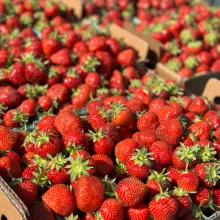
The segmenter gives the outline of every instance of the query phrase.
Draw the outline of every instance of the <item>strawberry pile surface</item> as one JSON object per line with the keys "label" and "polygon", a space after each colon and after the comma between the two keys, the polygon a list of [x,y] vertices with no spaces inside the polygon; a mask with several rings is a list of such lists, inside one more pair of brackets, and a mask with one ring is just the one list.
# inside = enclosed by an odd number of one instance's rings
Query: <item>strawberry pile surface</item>
{"label": "strawberry pile surface", "polygon": [[84,220],[132,220],[141,219],[169,220],[204,219],[220,209],[220,116],[216,108],[205,97],[191,97],[186,94],[183,88],[172,81],[163,82],[143,63],[138,62],[138,52],[128,45],[109,36],[99,23],[96,16],[79,22],[71,14],[70,10],[63,5],[50,0],[35,1],[31,0],[6,0],[0,2],[0,10],[2,14],[0,26],[0,120],[0,175],[11,187],[29,209],[31,220],[79,219]]}

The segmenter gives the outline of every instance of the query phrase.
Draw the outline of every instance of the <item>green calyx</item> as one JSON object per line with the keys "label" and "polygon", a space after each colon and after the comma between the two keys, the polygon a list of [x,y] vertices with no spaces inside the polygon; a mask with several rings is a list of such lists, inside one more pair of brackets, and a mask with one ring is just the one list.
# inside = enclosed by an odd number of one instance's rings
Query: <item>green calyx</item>
{"label": "green calyx", "polygon": [[173,191],[173,194],[179,197],[185,196],[189,196],[188,195],[187,191],[184,190],[180,188],[175,187]]}
{"label": "green calyx", "polygon": [[49,67],[48,74],[48,78],[50,79],[57,76],[58,74],[59,76],[59,74],[56,68],[52,67],[50,69]]}
{"label": "green calyx", "polygon": [[78,74],[76,70],[77,69],[70,67],[72,68],[68,68],[68,70],[66,74],[68,76],[75,78],[79,75]]}
{"label": "green calyx", "polygon": [[47,143],[47,141],[48,143],[50,139],[50,135],[48,133],[40,132],[37,134],[36,143],[36,145],[39,147],[43,144]]}
{"label": "green calyx", "polygon": [[93,141],[94,142],[96,142],[101,139],[105,137],[104,133],[103,133],[102,129],[100,129],[96,132],[89,130],[89,135]]}
{"label": "green calyx", "polygon": [[123,104],[116,102],[112,103],[111,103],[110,107],[112,108],[111,112],[113,113],[113,117],[114,117],[119,114],[122,110],[125,110],[125,108]]}
{"label": "green calyx", "polygon": [[207,41],[209,45],[213,46],[218,42],[219,38],[219,34],[218,33],[213,31],[213,32],[208,33],[205,37],[206,43]]}
{"label": "green calyx", "polygon": [[140,79],[132,79],[131,78],[129,87],[140,88],[142,85],[142,83]]}
{"label": "green calyx", "polygon": [[27,113],[23,113],[21,110],[17,109],[16,108],[13,112],[13,121],[23,124],[26,124],[28,121],[28,115]]}
{"label": "green calyx", "polygon": [[49,26],[47,23],[42,20],[39,20],[35,23],[34,28],[34,29],[38,30],[40,32],[45,28]]}
{"label": "green calyx", "polygon": [[48,85],[35,85],[27,84],[26,83],[25,88],[24,90],[27,97],[28,98],[34,99],[45,94],[47,89]]}
{"label": "green calyx", "polygon": [[216,161],[215,155],[217,154],[217,153],[214,147],[211,147],[209,143],[208,145],[204,146],[206,147],[200,146],[199,157],[203,162],[209,162]]}
{"label": "green calyx", "polygon": [[180,54],[181,52],[181,50],[176,40],[172,40],[174,41],[169,42],[167,46],[166,45],[166,50],[170,52],[172,55],[176,56]]}
{"label": "green calyx", "polygon": [[84,148],[84,147],[80,145],[76,145],[75,143],[71,143],[69,142],[66,148],[66,151],[70,154],[71,154],[79,150],[83,150]]}
{"label": "green calyx", "polygon": [[199,64],[199,63],[198,59],[194,56],[191,56],[187,57],[188,58],[184,61],[184,65],[190,69],[192,70],[196,68]]}
{"label": "green calyx", "polygon": [[35,157],[34,155],[33,162],[34,160],[34,165],[38,167],[45,168],[48,162],[48,160],[44,158],[40,157],[42,156],[37,155]]}
{"label": "green calyx", "polygon": [[163,23],[158,23],[154,25],[151,27],[152,32],[160,33],[164,30],[165,26]]}
{"label": "green calyx", "polygon": [[7,107],[2,104],[0,104],[0,115],[3,115],[4,113],[7,109]]}
{"label": "green calyx", "polygon": [[51,170],[56,169],[57,171],[62,168],[64,168],[66,163],[67,163],[67,159],[65,158],[64,154],[60,153],[58,154],[54,157],[50,156],[52,155],[47,155],[47,156],[49,160],[48,164],[47,162],[47,167],[51,169]]}
{"label": "green calyx", "polygon": [[169,174],[166,173],[165,175],[165,169],[166,171],[165,167],[161,173],[159,173],[156,171],[155,170],[151,170],[151,174],[148,179],[152,180],[156,180],[158,183],[163,182],[170,181],[170,180],[167,175]]}
{"label": "green calyx", "polygon": [[110,94],[115,96],[120,95],[121,95],[121,91],[119,89],[115,88],[111,88],[110,90]]}
{"label": "green calyx", "polygon": [[155,196],[156,203],[157,202],[162,198],[169,198],[170,196],[168,192],[169,191],[162,192],[164,191],[160,191],[160,193]]}
{"label": "green calyx", "polygon": [[96,92],[98,93],[96,94],[107,94],[109,91],[109,89],[104,87],[100,88],[98,88]]}
{"label": "green calyx", "polygon": [[133,152],[131,160],[133,160],[135,164],[141,166],[145,165],[147,166],[151,166],[151,164],[150,160],[153,160],[152,156],[151,158],[152,153],[147,151],[147,149],[143,147],[144,148],[138,149],[137,148],[135,152]]}
{"label": "green calyx", "polygon": [[67,175],[68,174],[70,174],[71,181],[73,181],[79,178],[83,175],[89,175],[89,173],[88,171],[92,168],[94,167],[90,166],[89,165],[89,159],[83,159],[81,155],[77,154],[76,159],[73,159],[71,155],[67,161],[71,163],[65,167],[68,169]]}
{"label": "green calyx", "polygon": [[173,60],[169,60],[165,65],[171,70],[175,72],[178,72],[181,68],[181,63],[175,59],[171,59]]}
{"label": "green calyx", "polygon": [[34,19],[30,16],[26,15],[21,15],[20,18],[21,25],[22,24],[25,26],[30,26],[32,24],[33,20]]}
{"label": "green calyx", "polygon": [[83,69],[88,72],[95,72],[97,67],[101,64],[97,57],[93,57],[89,56],[88,57],[82,66]]}
{"label": "green calyx", "polygon": [[45,170],[42,168],[38,167],[34,173],[33,174],[33,180],[32,180],[37,186],[42,187],[46,187],[51,185],[50,181],[49,180],[49,179],[46,174],[46,170]]}
{"label": "green calyx", "polygon": [[205,171],[206,177],[205,181],[207,181],[209,183],[214,183],[212,184],[216,185],[220,179],[220,164],[214,163],[214,165],[208,164],[205,166]]}
{"label": "green calyx", "polygon": [[123,174],[128,173],[126,167],[126,165],[122,163],[116,158],[116,161],[115,170],[117,174]]}
{"label": "green calyx", "polygon": [[190,147],[185,146],[183,143],[180,143],[181,147],[177,150],[176,154],[180,159],[180,160],[185,162],[186,164],[186,171],[187,169],[189,164],[190,164],[195,160],[197,159],[199,150],[200,150],[199,146],[197,144]]}
{"label": "green calyx", "polygon": [[29,133],[26,137],[24,141],[23,146],[25,146],[29,143],[35,144],[36,140],[36,134],[37,134],[36,130],[33,130],[33,131]]}
{"label": "green calyx", "polygon": [[182,31],[181,30],[180,37],[182,41],[184,45],[185,44],[186,44],[190,42],[195,41],[195,39],[193,35],[192,34],[191,30],[187,29],[186,29]]}
{"label": "green calyx", "polygon": [[194,204],[193,205],[191,209],[192,211],[192,216],[193,216],[199,219],[210,219],[208,217],[203,214],[205,213],[203,213],[201,208],[198,206]]}
{"label": "green calyx", "polygon": [[184,16],[184,19],[188,26],[193,26],[195,24],[195,20],[193,15],[192,14],[188,14]]}
{"label": "green calyx", "polygon": [[171,96],[170,99],[171,102],[180,103],[178,104],[183,105],[184,101],[184,99],[180,96]]}
{"label": "green calyx", "polygon": [[194,41],[192,42],[191,42],[187,44],[189,46],[187,47],[193,48],[197,48],[202,46],[202,41]]}
{"label": "green calyx", "polygon": [[115,182],[116,181],[115,177],[114,179],[112,179],[107,176],[106,176],[101,180],[105,188],[105,194],[110,197],[115,197],[115,193],[117,185]]}

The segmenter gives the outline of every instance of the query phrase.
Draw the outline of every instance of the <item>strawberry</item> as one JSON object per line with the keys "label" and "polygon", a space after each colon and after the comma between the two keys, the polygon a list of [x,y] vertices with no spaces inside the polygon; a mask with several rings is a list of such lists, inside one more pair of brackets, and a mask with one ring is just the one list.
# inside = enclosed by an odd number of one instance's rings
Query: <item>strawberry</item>
{"label": "strawberry", "polygon": [[170,188],[170,184],[168,176],[167,178],[168,174],[164,174],[165,170],[164,168],[161,173],[157,173],[159,172],[153,170],[151,171],[151,175],[149,176],[146,184],[148,188],[148,195],[150,199],[160,192],[160,189],[163,190],[169,189]]}
{"label": "strawberry", "polygon": [[202,115],[203,115],[208,111],[209,107],[207,102],[204,98],[200,97],[195,97],[197,98],[193,99],[189,107],[189,111],[195,114]]}
{"label": "strawberry", "polygon": [[25,69],[25,65],[21,62],[17,62],[19,61],[15,62],[10,71],[8,74],[8,79],[13,83],[16,85],[23,84],[26,82],[25,75],[24,76]]}
{"label": "strawberry", "polygon": [[188,78],[192,76],[192,72],[191,69],[187,68],[189,67],[184,67],[182,68],[178,71],[178,73],[179,75],[184,78]]}
{"label": "strawberry", "polygon": [[173,192],[173,196],[176,200],[178,204],[179,210],[178,208],[177,216],[178,218],[181,217],[186,214],[189,213],[192,207],[192,201],[187,192],[182,189],[178,188],[175,188]]}
{"label": "strawberry", "polygon": [[96,210],[101,206],[104,199],[104,186],[98,178],[94,176],[88,176],[84,175],[80,177],[74,189],[75,191],[76,202],[78,209],[79,209],[84,212],[92,212]]}
{"label": "strawberry", "polygon": [[62,184],[57,184],[52,186],[43,194],[42,198],[43,202],[54,212],[59,215],[68,217],[76,208],[76,204],[74,194],[68,189],[66,185]]}
{"label": "strawberry", "polygon": [[55,116],[53,115],[47,115],[43,116],[38,122],[37,125],[37,130],[40,132],[48,133],[56,136],[57,134],[58,136],[58,131],[56,129],[54,124],[55,118]]}
{"label": "strawberry", "polygon": [[121,180],[117,186],[116,191],[118,197],[122,202],[125,206],[129,207],[133,207],[141,203],[145,197],[147,192],[147,188],[146,185],[136,178],[132,177],[129,177],[122,180]]}
{"label": "strawberry", "polygon": [[66,86],[60,83],[59,83],[52,85],[47,91],[46,95],[53,100],[57,101],[59,104],[63,104],[67,102],[69,98],[68,97],[69,93],[68,95],[68,90]]}
{"label": "strawberry", "polygon": [[125,210],[125,213],[126,219],[132,220],[139,219],[144,219],[148,220],[150,218],[150,214],[149,209],[147,205],[143,203],[140,203],[140,204],[134,207],[130,207]]}
{"label": "strawberry", "polygon": [[4,126],[0,125],[0,151],[5,151],[12,150],[16,143],[18,135],[13,131],[11,129]]}
{"label": "strawberry", "polygon": [[72,65],[75,61],[76,57],[76,55],[72,53],[71,52],[69,49],[65,48],[63,49],[61,49],[55,53],[51,56],[50,55],[50,60],[53,64],[58,65],[67,66],[67,67]]}
{"label": "strawberry", "polygon": [[127,127],[131,129],[133,128],[134,124],[134,118],[131,110],[122,104],[118,103],[113,103],[112,105],[111,103],[112,113],[113,111],[113,116],[111,120],[114,124]]}
{"label": "strawberry", "polygon": [[52,109],[53,105],[54,104],[52,99],[50,97],[46,96],[41,96],[40,98],[39,96],[38,103],[39,107],[44,111],[50,111],[48,110]]}
{"label": "strawberry", "polygon": [[193,202],[197,205],[201,207],[202,206],[208,205],[210,202],[209,203],[210,197],[210,193],[209,189],[208,189],[204,187],[200,186],[197,188],[197,192],[191,196]]}
{"label": "strawberry", "polygon": [[27,114],[28,117],[31,118],[29,117],[34,117],[36,114],[36,110],[37,104],[35,100],[31,99],[26,99],[28,100],[23,101],[18,108],[23,114]]}
{"label": "strawberry", "polygon": [[164,100],[160,98],[155,98],[157,99],[154,99],[150,102],[148,111],[151,112],[152,112],[158,115],[158,114],[163,106],[165,105],[165,100]]}
{"label": "strawberry", "polygon": [[41,83],[45,81],[46,77],[45,65],[43,62],[40,58],[35,58],[35,55],[32,53],[28,53],[22,56],[22,60],[25,64],[25,77],[27,81],[34,84],[35,83]]}
{"label": "strawberry", "polygon": [[128,100],[126,104],[127,107],[130,108],[133,113],[136,113],[144,111],[146,108],[146,106],[140,99],[136,98],[132,98]]}
{"label": "strawberry", "polygon": [[217,112],[213,110],[210,110],[206,112],[202,119],[202,120],[206,121],[210,124],[212,129],[218,129],[220,126],[220,118]]}
{"label": "strawberry", "polygon": [[[102,51],[97,51],[96,53],[96,57],[97,57],[99,61],[98,61],[100,65],[99,65],[97,69],[99,73],[100,73],[104,74],[108,76],[110,75],[113,68],[113,61],[114,61],[112,57],[108,52]],[[89,72],[94,71],[96,70],[92,70]]]}
{"label": "strawberry", "polygon": [[103,109],[97,110],[99,108],[95,109],[92,110],[95,111],[99,110],[97,111],[99,112],[94,113],[94,112],[88,115],[87,118],[89,123],[94,130],[102,128],[108,121],[108,116],[107,111],[106,111]]}
{"label": "strawberry", "polygon": [[217,59],[217,61],[216,59],[212,65],[210,70],[213,72],[219,71],[220,67],[220,59]]}
{"label": "strawberry", "polygon": [[133,66],[135,62],[136,56],[136,54],[134,50],[132,49],[127,49],[122,51],[117,55],[117,59],[118,63],[126,67],[131,66]]}
{"label": "strawberry", "polygon": [[213,198],[213,202],[215,206],[216,209],[219,210],[220,200],[220,189],[218,188],[214,189],[213,190],[212,196]]}
{"label": "strawberry", "polygon": [[16,160],[12,160],[14,159],[7,156],[4,156],[0,158],[0,174],[5,181],[9,181],[13,179],[11,178],[19,178],[21,175],[21,171],[20,164],[18,164]]}
{"label": "strawberry", "polygon": [[178,178],[180,174],[180,171],[173,166],[169,166],[167,169],[168,174],[167,175],[170,180],[171,180],[171,184],[174,185],[175,185]]}
{"label": "strawberry", "polygon": [[218,164],[208,163],[199,163],[201,164],[197,164],[194,168],[194,170],[197,175],[199,179],[200,184],[208,188],[211,188],[218,184],[219,180],[218,171],[219,173],[220,166],[219,168]]}
{"label": "strawberry", "polygon": [[218,44],[216,45],[214,45],[211,49],[210,51],[211,55],[213,58],[214,59],[216,60],[220,58],[220,45]]}
{"label": "strawberry", "polygon": [[108,50],[111,55],[115,57],[116,56],[117,56],[121,49],[120,48],[120,43],[119,45],[118,41],[111,37],[108,37],[106,40],[106,45],[108,46]]}
{"label": "strawberry", "polygon": [[1,95],[0,99],[0,103],[7,107],[14,107],[18,106],[21,102],[21,96],[15,88],[11,86],[4,86],[6,87],[1,87],[0,89]]}
{"label": "strawberry", "polygon": [[188,171],[184,172],[178,177],[177,182],[178,187],[188,192],[196,192],[199,182],[198,176],[197,176],[195,172],[191,171]]}
{"label": "strawberry", "polygon": [[70,112],[61,112],[55,117],[54,124],[56,129],[62,134],[64,134],[69,131],[76,129],[82,129],[82,123],[79,117],[74,114]]}
{"label": "strawberry", "polygon": [[115,219],[119,220],[123,220],[124,218],[124,208],[120,202],[113,198],[109,198],[104,201],[99,210],[100,215],[103,220],[115,220]]}
{"label": "strawberry", "polygon": [[172,164],[172,151],[173,153],[172,147],[168,144],[164,142],[160,141],[156,141],[158,142],[154,142],[151,146],[150,149],[149,149],[152,154],[152,158],[157,162],[163,166],[167,166]]}
{"label": "strawberry", "polygon": [[156,114],[152,112],[148,112],[144,113],[138,120],[137,123],[137,127],[139,130],[148,129],[146,128],[154,129],[154,131],[159,124],[158,118]]}
{"label": "strawberry", "polygon": [[[68,170],[67,174],[70,174],[70,178],[73,183],[76,179],[76,181],[83,175],[94,175],[95,171],[95,162],[88,152],[84,150],[76,150],[76,152],[72,153],[72,155],[68,158],[69,164],[67,164],[66,169]],[[75,185],[74,186],[75,188]]]}
{"label": "strawberry", "polygon": [[189,127],[189,131],[199,140],[209,140],[210,138],[210,132],[211,128],[209,124],[207,122],[203,121],[198,121],[200,122],[197,122],[193,124]]}
{"label": "strawberry", "polygon": [[149,205],[149,209],[151,213],[155,220],[163,219],[166,220],[174,219],[176,214],[178,210],[178,204],[176,200],[168,195],[167,193],[161,195],[160,194],[156,196],[157,197],[150,201]]}
{"label": "strawberry", "polygon": [[205,64],[210,65],[212,61],[212,57],[210,53],[206,51],[202,51],[197,54],[199,55],[197,55],[200,62],[200,63],[204,63]]}
{"label": "strawberry", "polygon": [[113,168],[113,162],[110,157],[104,154],[96,154],[92,156],[93,159],[95,163],[96,173],[100,176],[104,176],[108,175],[112,172]]}
{"label": "strawberry", "polygon": [[96,35],[98,36],[93,36],[88,42],[88,47],[91,52],[94,52],[99,50],[103,50],[105,51],[107,46],[106,43],[106,37],[104,36],[99,35],[101,36]]}
{"label": "strawberry", "polygon": [[198,160],[198,154],[200,149],[199,149],[198,145],[190,146],[191,147],[186,146],[181,143],[179,144],[182,146],[177,147],[174,151],[172,157],[172,162],[175,167],[179,170],[183,170],[189,168],[191,168],[197,164]]}
{"label": "strawberry", "polygon": [[137,147],[137,143],[131,139],[129,138],[127,139],[125,139],[119,142],[115,147],[115,155],[120,162],[122,163],[126,163],[132,155],[132,154],[135,150]]}
{"label": "strawberry", "polygon": [[198,54],[203,48],[203,46],[202,41],[195,41],[191,42],[184,46],[184,48],[183,48],[185,52],[187,52],[189,54]]}
{"label": "strawberry", "polygon": [[[168,144],[169,144],[172,146],[176,146],[178,143],[183,133],[183,127],[181,123],[178,119],[170,119],[172,120],[168,120],[158,126],[156,132],[158,139],[167,143]],[[169,131],[168,129],[169,127]]]}
{"label": "strawberry", "polygon": [[25,181],[20,182],[13,187],[14,190],[19,197],[24,203],[25,205],[29,207],[33,205],[37,198],[37,186],[32,182],[28,180],[23,180]]}
{"label": "strawberry", "polygon": [[149,176],[150,172],[150,168],[151,164],[150,160],[153,159],[149,156],[151,156],[151,153],[148,153],[146,149],[144,148],[139,149],[141,150],[137,149],[132,153],[132,157],[126,163],[126,168],[128,172],[130,175],[139,179],[145,179]]}
{"label": "strawberry", "polygon": [[141,99],[144,104],[149,105],[152,99],[151,95],[150,95],[149,91],[148,91],[141,87],[142,88],[137,89],[134,93],[134,98],[138,98]]}
{"label": "strawberry", "polygon": [[92,147],[94,152],[98,154],[105,154],[110,156],[114,147],[114,143],[113,139],[105,135],[102,131],[102,129],[101,129],[96,132],[90,131],[89,132],[91,137],[93,141],[93,145]]}

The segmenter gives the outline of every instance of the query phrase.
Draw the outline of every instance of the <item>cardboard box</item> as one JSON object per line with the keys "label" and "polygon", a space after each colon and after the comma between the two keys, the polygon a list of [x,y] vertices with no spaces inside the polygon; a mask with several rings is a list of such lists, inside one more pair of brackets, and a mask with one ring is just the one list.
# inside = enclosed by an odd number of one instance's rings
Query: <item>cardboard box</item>
{"label": "cardboard box", "polygon": [[0,219],[3,220],[28,220],[29,218],[29,213],[27,208],[24,204],[19,198],[16,194],[9,186],[0,176]]}

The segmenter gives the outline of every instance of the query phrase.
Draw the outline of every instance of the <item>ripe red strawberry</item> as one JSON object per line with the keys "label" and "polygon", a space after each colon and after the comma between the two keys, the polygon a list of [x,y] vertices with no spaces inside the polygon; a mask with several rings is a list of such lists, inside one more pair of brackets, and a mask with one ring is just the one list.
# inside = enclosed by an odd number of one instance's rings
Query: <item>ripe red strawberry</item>
{"label": "ripe red strawberry", "polygon": [[170,184],[168,176],[167,178],[168,174],[164,174],[165,170],[164,168],[163,171],[161,173],[157,173],[159,172],[153,170],[151,171],[151,175],[149,176],[146,184],[148,188],[148,194],[149,198],[151,198],[155,196],[156,194],[160,193],[160,188],[164,191],[170,188]]}
{"label": "ripe red strawberry", "polygon": [[155,130],[156,128],[159,124],[158,118],[156,114],[152,112],[147,112],[142,115],[141,116],[138,120],[137,123],[137,127],[139,130],[148,129],[148,128],[153,129]]}
{"label": "ripe red strawberry", "polygon": [[178,204],[178,211],[176,216],[179,218],[180,217],[181,217],[186,214],[189,213],[192,207],[192,201],[190,197],[187,192],[182,189],[178,188],[175,188],[173,192],[173,196],[176,200]]}
{"label": "ripe red strawberry", "polygon": [[28,207],[32,206],[35,201],[36,201],[37,197],[37,186],[32,182],[28,180],[25,180],[17,184],[13,187],[14,190],[19,197],[24,203],[27,207]]}
{"label": "ripe red strawberry", "polygon": [[0,63],[0,64],[1,69],[4,65],[4,63],[5,65],[8,60],[8,53],[6,49],[1,49],[0,52],[0,58],[1,56]]}
{"label": "ripe red strawberry", "polygon": [[38,122],[37,125],[37,130],[40,132],[48,133],[56,136],[57,134],[58,136],[58,132],[56,128],[54,123],[55,119],[55,116],[53,115],[47,115],[43,116]]}
{"label": "ripe red strawberry", "polygon": [[65,112],[61,112],[55,117],[54,124],[57,130],[62,134],[64,134],[69,131],[77,129],[82,129],[82,123],[79,117],[72,113],[67,111]]}
{"label": "ripe red strawberry", "polygon": [[39,107],[44,111],[50,111],[48,110],[52,109],[53,105],[54,104],[52,99],[47,96],[41,96],[40,98],[39,96],[38,103]]}
{"label": "ripe red strawberry", "polygon": [[26,99],[28,100],[24,100],[18,108],[23,114],[27,114],[28,117],[31,118],[29,117],[34,117],[36,114],[36,110],[37,104],[35,100],[31,99]]}
{"label": "ripe red strawberry", "polygon": [[158,114],[160,110],[165,104],[165,100],[164,100],[160,98],[155,98],[157,99],[154,99],[150,102],[148,111],[151,112],[155,112],[153,113]]}
{"label": "ripe red strawberry", "polygon": [[107,46],[106,43],[106,37],[101,35],[96,35],[98,36],[93,36],[88,42],[88,47],[91,52],[94,52],[99,50],[103,50],[105,51]]}
{"label": "ripe red strawberry", "polygon": [[178,187],[188,192],[196,192],[199,182],[198,176],[197,176],[195,172],[191,171],[186,171],[181,174],[177,180],[177,183]]}
{"label": "ripe red strawberry", "polygon": [[55,217],[54,217],[52,212],[47,205],[42,202],[38,202],[37,204],[33,206],[30,210],[30,219],[33,220],[44,219],[51,220],[55,220]]}
{"label": "ripe red strawberry", "polygon": [[217,185],[219,181],[218,173],[220,169],[219,165],[214,163],[199,163],[201,164],[197,164],[194,168],[194,172],[195,171],[199,179],[200,184],[208,188],[211,188]]}
{"label": "ripe red strawberry", "polygon": [[63,49],[61,49],[55,53],[51,56],[50,55],[50,60],[53,64],[58,65],[60,65],[68,67],[72,65],[75,61],[75,57],[76,55],[72,53],[71,52],[69,49],[65,48]]}
{"label": "ripe red strawberry", "polygon": [[117,184],[116,192],[118,197],[123,204],[128,207],[133,207],[141,203],[145,197],[147,192],[147,187],[146,185],[136,178],[132,177],[128,177],[120,181],[118,185]]}
{"label": "ripe red strawberry", "polygon": [[42,38],[42,47],[43,51],[46,56],[46,57],[50,57],[50,56],[58,51],[61,47],[61,46],[57,39],[55,38],[53,38],[49,36],[45,38]]}
{"label": "ripe red strawberry", "polygon": [[101,82],[99,74],[96,72],[89,72],[86,77],[85,79],[85,83],[92,88],[97,89],[100,85],[100,80]]}
{"label": "ripe red strawberry", "polygon": [[173,166],[169,166],[167,169],[168,174],[167,175],[170,180],[172,185],[176,185],[176,182],[180,174],[180,171]]}
{"label": "ripe red strawberry", "polygon": [[138,98],[141,99],[144,104],[149,105],[152,99],[152,98],[148,90],[144,90],[146,89],[143,87],[142,87],[138,89],[134,92],[134,98]]}
{"label": "ripe red strawberry", "polygon": [[[92,113],[87,116],[88,121],[92,128],[95,130],[102,128],[108,121],[108,116],[107,111],[103,110],[105,109],[99,109],[101,110],[97,110],[99,111],[95,113],[95,112]],[[94,111],[96,111],[95,108]]]}
{"label": "ripe red strawberry", "polygon": [[25,64],[25,77],[27,81],[34,84],[35,83],[41,83],[45,81],[46,77],[45,65],[43,62],[40,58],[35,58],[35,55],[32,53],[28,53],[22,56],[22,60]]}
{"label": "ripe red strawberry", "polygon": [[0,125],[0,151],[5,151],[12,150],[16,143],[17,139],[17,137],[18,137],[16,133],[9,128]]}
{"label": "ripe red strawberry", "polygon": [[192,200],[196,205],[200,206],[204,206],[209,204],[210,202],[210,195],[211,197],[209,189],[208,189],[204,187],[200,186],[197,188],[197,192],[191,196]]}
{"label": "ripe red strawberry", "polygon": [[156,133],[159,140],[163,141],[172,146],[176,146],[178,144],[181,137],[183,133],[183,127],[181,123],[178,119],[170,119],[172,120],[167,120],[167,121],[161,124],[157,127]]}
{"label": "ripe red strawberry", "polygon": [[219,210],[220,202],[220,189],[218,188],[214,189],[213,190],[212,196],[214,205],[216,210]]}
{"label": "ripe red strawberry", "polygon": [[15,85],[24,84],[26,81],[24,73],[25,69],[25,65],[21,62],[17,62],[19,61],[15,62],[10,71],[8,74],[8,78],[11,82],[15,84]]}
{"label": "ripe red strawberry", "polygon": [[60,105],[64,104],[65,103],[69,100],[69,96],[67,87],[64,85],[60,83],[59,83],[52,85],[47,91],[46,95],[53,100],[57,101]]}
{"label": "ripe red strawberry", "polygon": [[112,113],[113,111],[113,116],[111,120],[114,124],[130,128],[131,129],[135,128],[134,127],[134,117],[132,111],[127,107],[119,103],[113,103],[112,105],[111,103]]}
{"label": "ripe red strawberry", "polygon": [[93,141],[93,145],[92,147],[93,151],[97,154],[105,154],[110,156],[114,147],[114,143],[113,139],[109,137],[102,132],[102,129],[101,129],[96,132],[91,131],[89,132],[91,137]]}
{"label": "ripe red strawberry", "polygon": [[164,142],[160,141],[156,141],[158,142],[154,142],[151,146],[150,149],[149,149],[152,154],[152,158],[161,165],[163,166],[167,166],[172,164],[172,155],[173,151],[172,147],[168,144]]}
{"label": "ripe red strawberry", "polygon": [[94,176],[88,176],[84,175],[80,177],[74,189],[75,191],[76,202],[78,209],[79,209],[84,212],[92,212],[98,209],[101,205],[104,199],[104,186],[98,178]]}
{"label": "ripe red strawberry", "polygon": [[104,154],[94,154],[92,157],[95,163],[96,173],[100,176],[104,176],[108,175],[112,172],[113,168],[113,162],[110,157]]}
{"label": "ripe red strawberry", "polygon": [[59,215],[68,217],[76,208],[76,204],[74,195],[69,189],[66,185],[62,184],[57,184],[52,186],[43,194],[42,198],[43,202],[54,212]]}
{"label": "ripe red strawberry", "polygon": [[120,162],[122,163],[126,163],[132,155],[132,153],[136,150],[134,149],[138,148],[137,143],[133,140],[129,138],[124,140],[123,140],[118,143],[115,147],[115,155]]}
{"label": "ripe red strawberry", "polygon": [[115,220],[115,219],[119,220],[123,220],[124,218],[124,208],[121,203],[117,200],[113,198],[109,198],[104,201],[99,210],[100,215],[103,220]]}
{"label": "ripe red strawberry", "polygon": [[184,170],[188,168],[191,168],[197,164],[198,160],[198,154],[200,149],[199,149],[198,145],[190,146],[191,147],[186,146],[181,143],[181,146],[177,147],[174,151],[172,157],[172,161],[174,166],[179,170]]}
{"label": "ripe red strawberry", "polygon": [[4,86],[3,88],[3,85],[0,89],[1,96],[0,97],[0,103],[7,107],[14,107],[18,106],[21,102],[21,96],[15,88],[11,86]]}
{"label": "ripe red strawberry", "polygon": [[173,198],[166,194],[163,197],[163,194],[162,194],[150,201],[149,205],[149,209],[151,213],[155,220],[159,220],[162,219],[167,220],[174,219],[176,214],[178,210],[178,205],[177,201]]}
{"label": "ripe red strawberry", "polygon": [[136,113],[144,111],[146,108],[146,106],[140,99],[136,98],[132,98],[128,100],[126,104],[127,107],[130,108],[133,113]]}
{"label": "ripe red strawberry", "polygon": [[[0,174],[2,178],[6,181],[8,181],[12,180],[12,176],[14,178],[19,178],[21,175],[21,171],[20,164],[18,164],[16,160],[14,160],[11,158],[7,156],[4,156],[0,158]],[[10,176],[9,174],[10,171]]]}
{"label": "ripe red strawberry", "polygon": [[172,106],[164,105],[166,106],[163,106],[160,110],[157,115],[158,115],[159,122],[161,123],[165,122],[169,120],[178,118],[180,116],[181,112],[180,110]]}
{"label": "ripe red strawberry", "polygon": [[108,46],[108,50],[111,55],[115,57],[116,56],[117,56],[120,51],[121,50],[120,45],[116,39],[109,37],[106,39],[106,45]]}
{"label": "ripe red strawberry", "polygon": [[130,175],[139,179],[145,179],[149,176],[150,172],[151,162],[149,161],[153,158],[149,157],[151,156],[151,153],[148,153],[146,149],[145,148],[141,148],[140,150],[138,149],[132,153],[132,157],[126,163],[126,168],[128,172]]}
{"label": "ripe red strawberry", "polygon": [[118,63],[119,63],[124,66],[126,66],[124,67],[133,66],[135,64],[136,54],[134,50],[132,49],[127,49],[122,51],[117,55],[117,59]]}
{"label": "ripe red strawberry", "polygon": [[208,111],[209,107],[207,102],[204,98],[200,97],[195,97],[197,98],[193,99],[189,107],[189,111],[196,114],[201,115],[203,115]]}
{"label": "ripe red strawberry", "polygon": [[202,121],[198,121],[200,122],[196,122],[189,127],[189,131],[199,140],[208,140],[210,139],[210,135],[211,127],[208,123],[209,122]]}
{"label": "ripe red strawberry", "polygon": [[120,139],[119,134],[119,133],[118,129],[116,125],[112,123],[106,123],[102,128],[102,132],[106,135],[110,137],[114,140],[115,143],[118,143]]}
{"label": "ripe red strawberry", "polygon": [[125,215],[126,219],[132,220],[143,219],[147,220],[150,219],[150,214],[149,210],[148,205],[147,205],[143,203],[140,204],[134,207],[130,207],[125,210]]}

